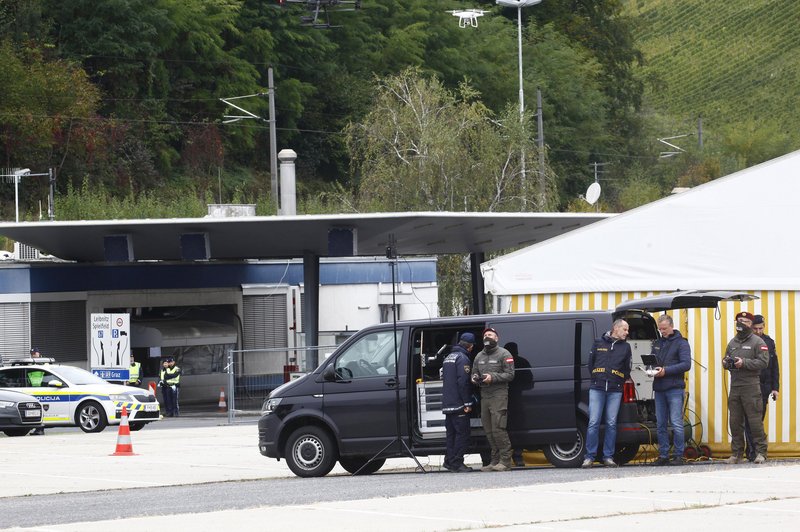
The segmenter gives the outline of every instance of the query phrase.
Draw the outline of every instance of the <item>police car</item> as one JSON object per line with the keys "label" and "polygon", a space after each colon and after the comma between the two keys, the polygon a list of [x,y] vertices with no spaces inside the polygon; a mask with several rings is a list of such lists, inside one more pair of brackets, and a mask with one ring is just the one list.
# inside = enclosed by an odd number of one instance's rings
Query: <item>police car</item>
{"label": "police car", "polygon": [[78,426],[85,432],[101,432],[108,425],[120,424],[123,405],[127,408],[130,430],[139,430],[146,424],[160,419],[160,408],[156,398],[150,390],[109,383],[88,371],[71,366],[55,364],[53,359],[40,357],[13,361],[10,366],[0,367],[0,388],[12,389],[34,396],[42,405],[44,411],[42,422],[46,426]]}
{"label": "police car", "polygon": [[8,436],[23,436],[29,433],[32,429],[37,428],[42,426],[42,421],[43,409],[41,403],[33,396],[13,390],[4,389],[0,389],[0,430]]}

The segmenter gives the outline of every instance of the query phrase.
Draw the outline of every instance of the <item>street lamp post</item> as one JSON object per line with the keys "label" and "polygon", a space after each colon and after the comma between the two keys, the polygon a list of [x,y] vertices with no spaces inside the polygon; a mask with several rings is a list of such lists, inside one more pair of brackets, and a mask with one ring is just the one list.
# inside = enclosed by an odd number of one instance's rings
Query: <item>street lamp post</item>
{"label": "street lamp post", "polygon": [[14,180],[15,188],[15,219],[17,224],[19,221],[19,217],[18,194],[18,188],[19,182],[22,176],[30,175],[30,169],[27,168],[13,171]]}
{"label": "street lamp post", "polygon": [[[522,57],[522,8],[529,7],[541,3],[542,0],[495,0],[498,5],[517,8],[518,14],[518,64],[519,86],[519,103],[520,121],[524,124],[524,99],[523,80]],[[525,155],[524,142],[523,140],[521,154],[521,176],[523,195],[526,187],[526,176]]]}

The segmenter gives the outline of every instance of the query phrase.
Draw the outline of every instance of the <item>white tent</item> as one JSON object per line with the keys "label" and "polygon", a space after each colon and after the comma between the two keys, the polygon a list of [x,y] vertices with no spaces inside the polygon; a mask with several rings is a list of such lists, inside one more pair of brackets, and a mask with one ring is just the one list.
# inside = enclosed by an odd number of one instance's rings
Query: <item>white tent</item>
{"label": "white tent", "polygon": [[680,289],[732,289],[789,290],[800,289],[800,243],[796,237],[800,220],[800,150],[655,202],[482,264],[486,291],[496,295],[580,292],[666,291]]}
{"label": "white tent", "polygon": [[800,409],[796,408],[798,370],[796,353],[800,350],[800,243],[795,225],[800,221],[800,155],[799,151],[714,181],[482,264],[486,290],[502,298],[497,307],[505,312],[534,312],[612,309],[624,301],[679,289],[738,290],[754,293],[759,299],[744,303],[722,303],[719,308],[671,311],[675,323],[690,343],[694,363],[687,377],[687,409],[694,439],[706,442],[717,456],[727,456],[730,441],[727,414],[727,375],[720,362],[731,333],[735,314],[742,310],[765,315],[766,330],[776,341],[780,371],[780,396],[776,402],[770,401],[766,413],[770,455],[800,456]]}

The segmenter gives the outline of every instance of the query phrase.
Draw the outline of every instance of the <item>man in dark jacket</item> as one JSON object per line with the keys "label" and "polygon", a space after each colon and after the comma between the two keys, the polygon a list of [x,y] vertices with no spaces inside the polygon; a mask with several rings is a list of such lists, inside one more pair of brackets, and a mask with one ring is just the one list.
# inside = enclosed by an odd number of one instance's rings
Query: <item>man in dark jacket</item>
{"label": "man in dark jacket", "polygon": [[[769,399],[776,400],[779,392],[780,382],[778,359],[775,343],[771,337],[765,333],[765,321],[763,315],[755,315],[752,328],[754,333],[762,338],[768,347],[769,356],[769,360],[767,368],[763,369],[760,374],[760,385],[762,400],[762,421],[764,420],[768,404]],[[757,454],[753,443],[752,434],[747,420],[745,420],[745,431],[746,449],[745,453],[749,461],[754,461]]]}
{"label": "man in dark jacket", "polygon": [[[654,375],[653,389],[656,409],[659,456],[655,462],[655,466],[674,465],[682,465],[685,445],[683,415],[685,381],[684,376],[691,366],[691,350],[688,342],[674,326],[673,318],[665,313],[657,319],[658,327],[661,337],[654,342],[653,349],[658,365],[655,369],[659,372]],[[669,458],[670,439],[668,429],[668,424],[672,427],[673,437],[673,459]]]}
{"label": "man in dark jacket", "polygon": [[473,387],[471,381],[471,366],[469,355],[475,343],[475,338],[472,333],[466,332],[460,335],[458,344],[451,347],[450,352],[444,360],[442,366],[443,393],[442,402],[442,410],[445,415],[446,441],[446,452],[443,465],[447,470],[458,473],[474,471],[464,464],[464,458],[469,444],[470,430],[470,415],[473,405]]}
{"label": "man in dark jacket", "polygon": [[609,467],[618,467],[613,458],[616,442],[616,426],[618,413],[622,398],[624,382],[630,378],[631,360],[631,347],[626,341],[629,331],[629,325],[625,320],[619,319],[613,323],[611,330],[595,341],[589,355],[588,368],[591,375],[591,383],[589,393],[589,423],[587,431],[586,454],[581,467],[586,468],[592,467],[598,449],[600,424],[604,418],[605,431],[602,463]]}

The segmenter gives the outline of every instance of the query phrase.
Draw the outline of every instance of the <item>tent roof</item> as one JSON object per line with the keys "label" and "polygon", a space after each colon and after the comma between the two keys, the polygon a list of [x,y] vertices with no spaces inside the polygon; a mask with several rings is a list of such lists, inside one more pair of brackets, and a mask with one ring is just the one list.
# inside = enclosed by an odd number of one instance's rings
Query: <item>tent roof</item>
{"label": "tent roof", "polygon": [[800,150],[574,231],[481,264],[487,291],[494,295],[638,291],[663,291],[694,289],[721,290],[791,290],[800,288],[800,252],[794,228],[800,208]]}

